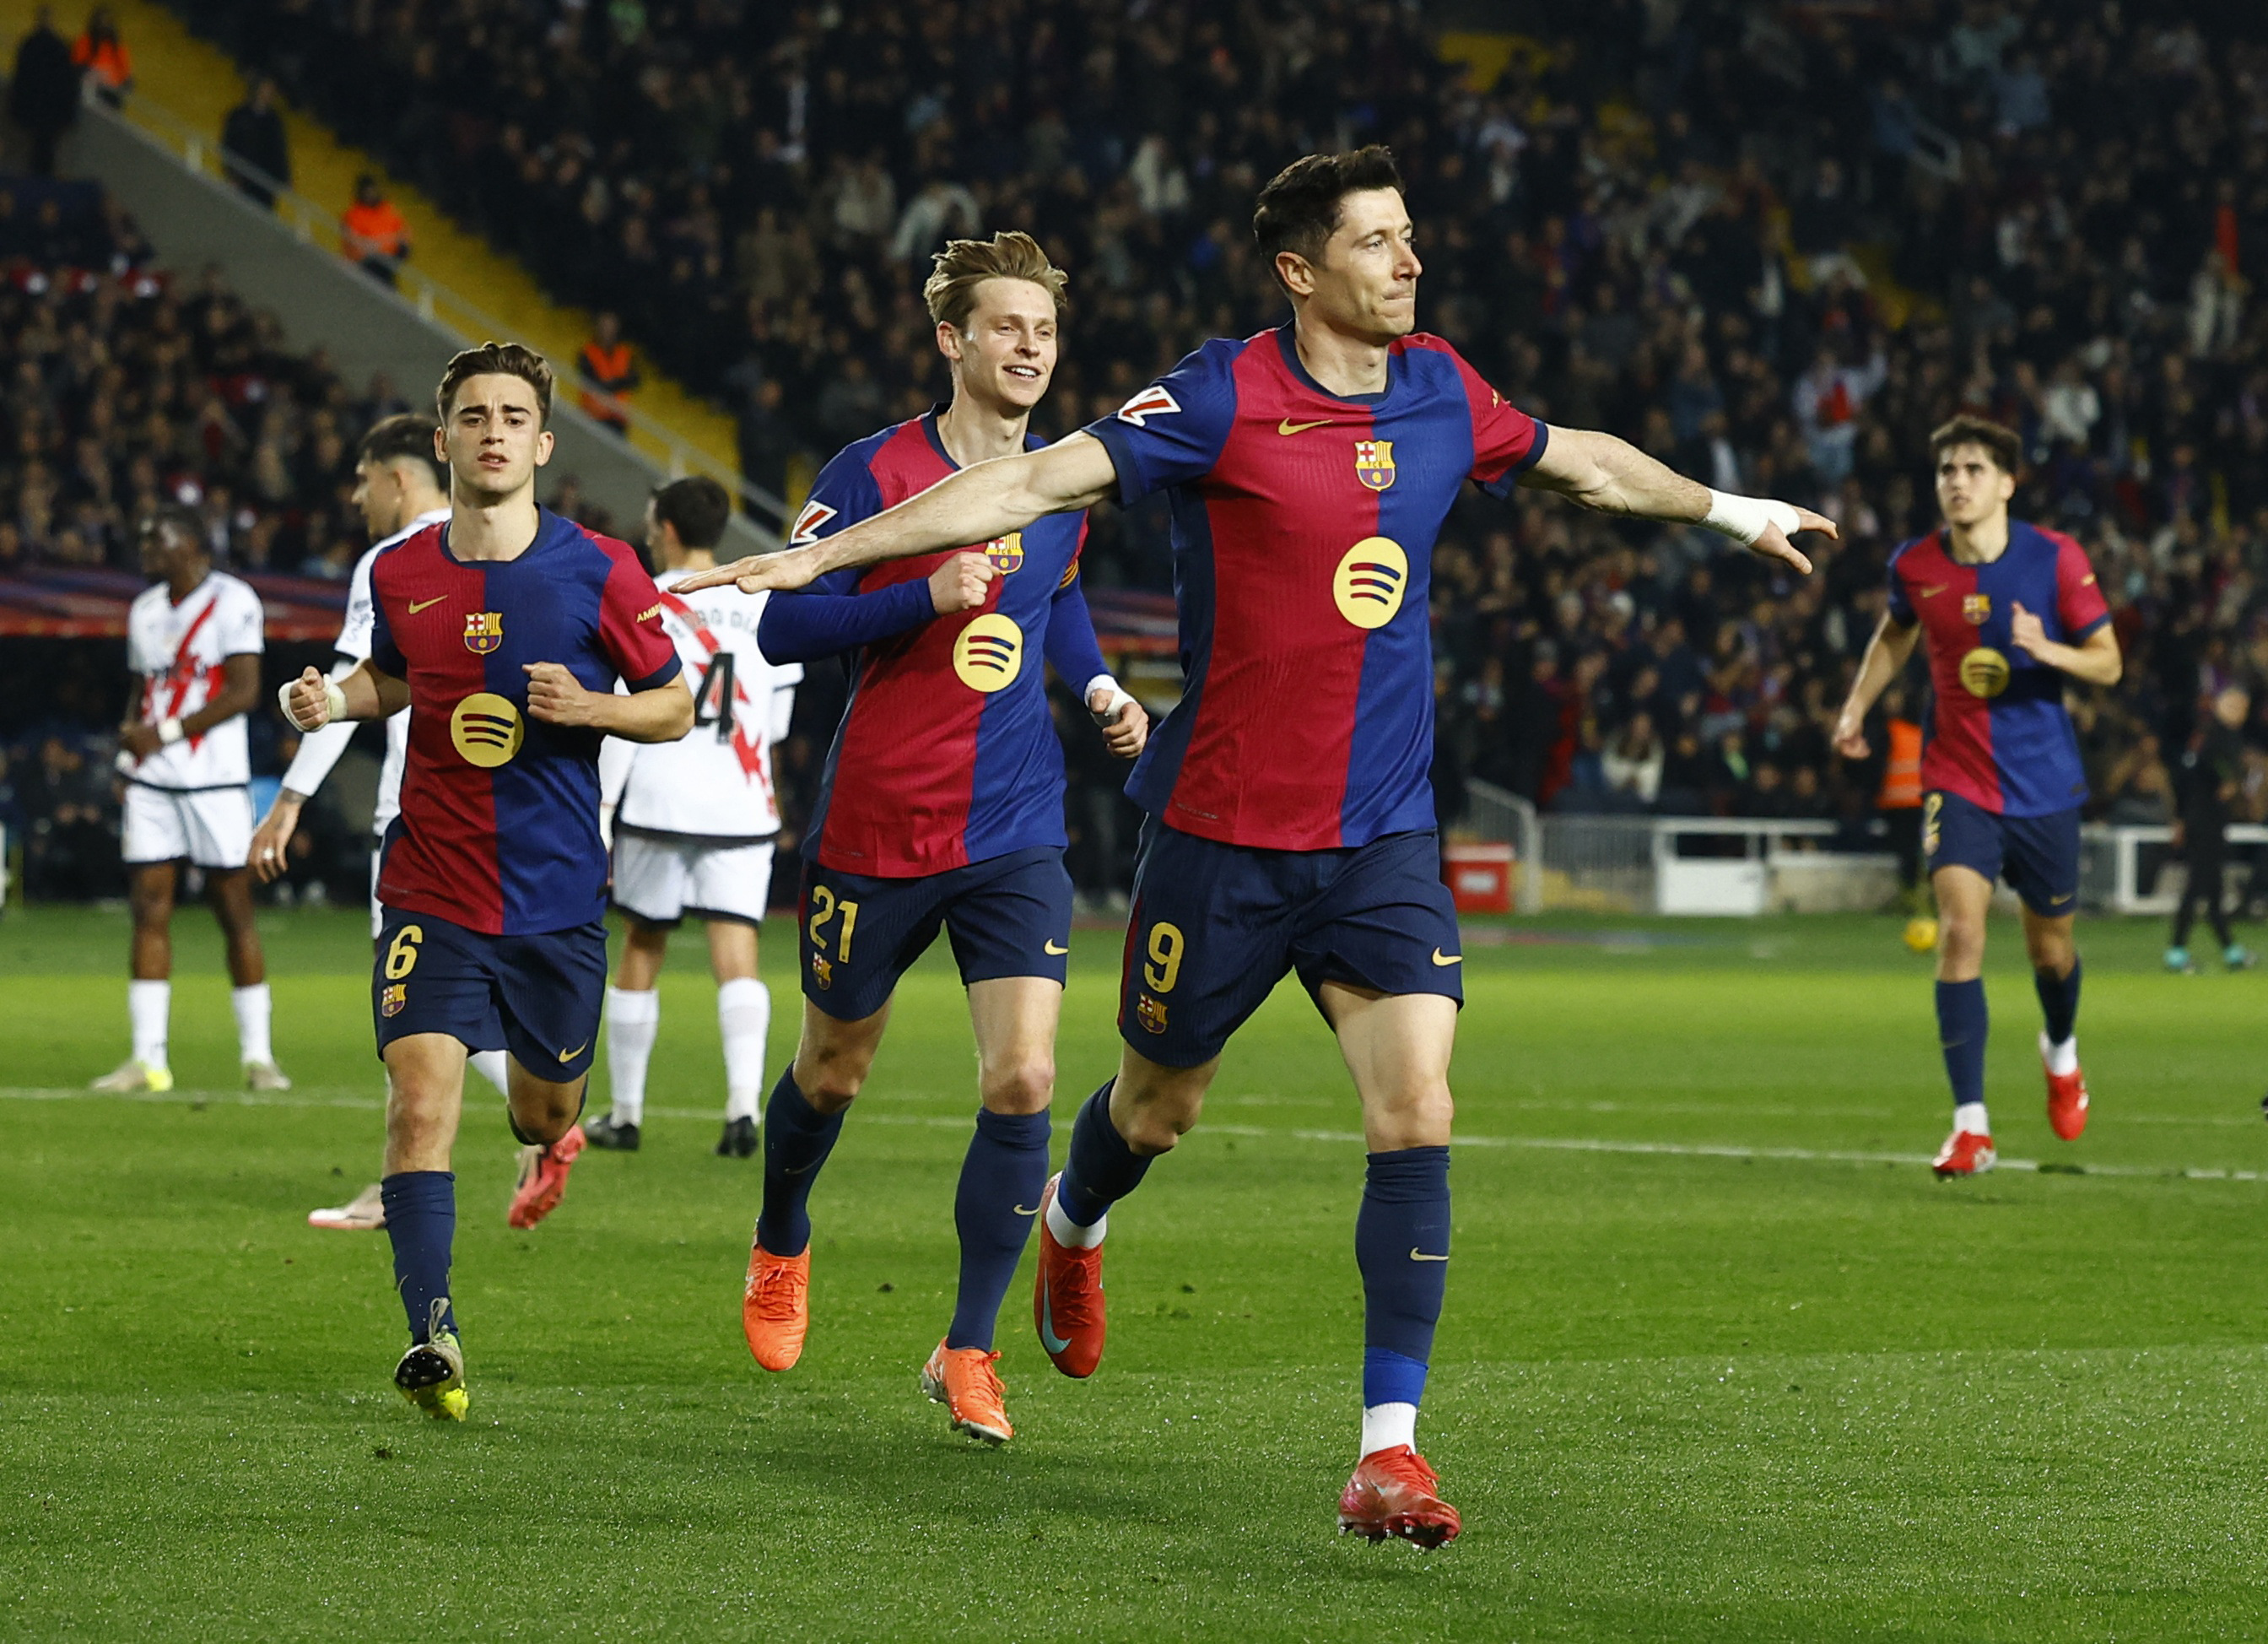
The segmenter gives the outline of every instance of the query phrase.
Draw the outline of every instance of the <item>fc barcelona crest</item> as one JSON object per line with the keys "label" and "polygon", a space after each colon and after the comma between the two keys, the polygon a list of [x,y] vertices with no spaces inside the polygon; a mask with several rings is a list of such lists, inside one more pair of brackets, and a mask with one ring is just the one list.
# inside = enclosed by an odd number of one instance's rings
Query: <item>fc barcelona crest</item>
{"label": "fc barcelona crest", "polygon": [[983,551],[986,559],[998,572],[1005,576],[1018,571],[1024,563],[1025,554],[1020,532],[1012,532],[1003,537],[990,541],[983,545]]}
{"label": "fc barcelona crest", "polygon": [[1167,1007],[1164,1001],[1145,992],[1138,996],[1135,1013],[1142,1026],[1152,1034],[1164,1034],[1167,1026]]}
{"label": "fc barcelona crest", "polygon": [[1396,475],[1392,453],[1393,442],[1383,440],[1357,440],[1354,446],[1354,457],[1357,476],[1365,486],[1376,491],[1383,491],[1393,485]]}
{"label": "fc barcelona crest", "polygon": [[503,636],[502,613],[494,611],[468,613],[462,641],[468,651],[482,655],[491,653],[501,645]]}
{"label": "fc barcelona crest", "polygon": [[830,988],[832,980],[832,962],[826,957],[814,954],[811,957],[813,978],[816,985],[823,990]]}
{"label": "fc barcelona crest", "polygon": [[1980,592],[1963,595],[1962,616],[1970,624],[1981,626],[1988,621],[1991,614],[1991,597]]}
{"label": "fc barcelona crest", "polygon": [[406,1006],[407,983],[388,984],[382,991],[380,1001],[380,1011],[383,1017],[391,1018],[398,1014]]}

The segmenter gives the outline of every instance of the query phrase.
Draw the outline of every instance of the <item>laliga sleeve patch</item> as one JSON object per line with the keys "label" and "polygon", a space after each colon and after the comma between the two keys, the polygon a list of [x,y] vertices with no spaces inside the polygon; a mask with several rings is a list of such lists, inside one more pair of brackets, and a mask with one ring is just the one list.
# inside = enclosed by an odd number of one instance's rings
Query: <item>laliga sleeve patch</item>
{"label": "laliga sleeve patch", "polygon": [[1153,384],[1130,400],[1116,413],[1117,419],[1138,428],[1145,428],[1148,417],[1179,413],[1182,409],[1171,393],[1162,384]]}
{"label": "laliga sleeve patch", "polygon": [[838,514],[837,509],[816,499],[806,502],[790,531],[787,541],[791,546],[807,545],[817,541],[820,529]]}

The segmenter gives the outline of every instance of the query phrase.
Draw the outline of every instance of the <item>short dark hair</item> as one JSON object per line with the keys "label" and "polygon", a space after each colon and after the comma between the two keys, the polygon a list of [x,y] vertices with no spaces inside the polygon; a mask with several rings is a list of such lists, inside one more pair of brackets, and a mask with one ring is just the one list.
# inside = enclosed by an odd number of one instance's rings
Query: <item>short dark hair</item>
{"label": "short dark hair", "polygon": [[672,526],[684,547],[699,549],[713,549],[721,540],[732,510],[731,498],[723,485],[711,477],[696,476],[675,480],[655,489],[652,495],[656,518]]}
{"label": "short dark hair", "polygon": [[1306,156],[1284,168],[1261,190],[1254,218],[1254,231],[1260,252],[1272,274],[1278,254],[1290,250],[1313,263],[1320,261],[1322,247],[1339,224],[1344,195],[1353,192],[1383,188],[1403,189],[1403,180],[1389,148],[1373,144],[1345,154]]}
{"label": "short dark hair", "polygon": [[144,537],[168,531],[184,539],[201,551],[210,555],[211,550],[202,516],[194,508],[180,504],[163,504],[151,510],[139,521],[138,536]]}
{"label": "short dark hair", "polygon": [[534,389],[539,403],[539,426],[547,425],[553,396],[554,372],[543,356],[520,343],[489,342],[459,352],[448,362],[437,390],[436,407],[438,418],[446,425],[453,410],[454,394],[465,380],[475,375],[500,374],[518,377]]}
{"label": "short dark hair", "polygon": [[446,492],[451,484],[448,468],[435,454],[436,424],[431,419],[416,413],[406,412],[387,417],[373,424],[357,444],[356,465],[382,466],[398,461],[421,461],[429,470],[437,487]]}
{"label": "short dark hair", "polygon": [[1965,412],[1955,416],[1933,431],[1929,439],[1933,462],[1949,447],[1971,444],[1984,447],[1997,466],[2012,476],[2019,473],[2023,444],[2017,431],[1984,417]]}

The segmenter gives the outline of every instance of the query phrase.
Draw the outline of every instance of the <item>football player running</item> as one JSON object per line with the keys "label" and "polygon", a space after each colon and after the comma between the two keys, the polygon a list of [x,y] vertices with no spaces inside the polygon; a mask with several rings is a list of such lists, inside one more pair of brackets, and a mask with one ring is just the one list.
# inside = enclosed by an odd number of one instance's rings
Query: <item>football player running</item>
{"label": "football player running", "polygon": [[[854,652],[851,689],[803,846],[799,957],[805,1000],[800,1045],[767,1104],[762,1199],[744,1294],[744,1327],[752,1354],[767,1370],[785,1371],[800,1357],[809,1322],[809,1194],[880,1047],[897,979],[946,929],[965,986],[977,1048],[980,1107],[955,1195],[961,1262],[954,1315],[920,1375],[959,1431],[995,1444],[1012,1436],[993,1349],[998,1314],[1039,1207],[1048,1172],[1055,1043],[1070,947],[1072,886],[1064,866],[1064,763],[1035,646],[1097,719],[1111,751],[1130,758],[1143,747],[1148,718],[1105,671],[1077,572],[1086,518],[1074,512],[942,541],[935,551],[869,572],[845,570],[766,607],[758,636],[767,656],[784,663]],[[954,240],[939,256],[924,293],[954,384],[951,403],[846,446],[821,474],[792,539],[817,543],[957,472],[1036,444],[1027,426],[1057,363],[1064,277],[1029,235],[1005,232],[990,241]],[[678,586],[730,586],[712,571]]]}
{"label": "football player running", "polygon": [[1954,1101],[1954,1126],[1932,1166],[1941,1179],[1988,1171],[1998,1161],[1983,1089],[1988,1014],[1981,968],[1994,879],[2003,877],[2021,899],[2024,937],[2045,1021],[2040,1038],[2051,1126],[2061,1139],[2074,1140],[2086,1126],[2089,1101],[2074,1038],[2082,971],[2072,935],[2080,868],[2080,807],[2088,794],[2075,732],[2063,699],[2067,679],[2108,686],[2120,679],[2123,660],[2109,611],[2081,546],[2066,534],[2009,519],[2022,445],[2014,430],[1963,414],[1933,432],[1936,491],[1944,523],[1938,531],[1901,545],[1890,557],[1889,603],[1838,719],[1834,744],[1847,758],[1867,757],[1866,716],[1926,634],[1934,704],[1923,761],[1923,850],[1940,918],[1935,996],[1939,1036]]}
{"label": "football player running", "polygon": [[650,498],[645,522],[646,544],[659,567],[663,625],[694,683],[696,728],[680,741],[637,744],[610,739],[601,751],[602,815],[612,815],[613,903],[628,921],[623,948],[605,1002],[611,1110],[584,1127],[591,1146],[630,1152],[640,1146],[647,1071],[659,1028],[659,980],[671,932],[688,912],[705,923],[728,1087],[724,1128],[717,1154],[745,1158],[755,1153],[770,1008],[770,992],[758,975],[758,936],[771,885],[774,842],[782,824],[773,782],[773,746],[786,734],[801,666],[769,664],[755,643],[762,605],[726,592],[688,600],[671,592],[677,580],[714,566],[713,550],[731,518],[731,498],[717,481],[695,476],[659,487]]}
{"label": "football player running", "polygon": [[1436,532],[1469,477],[1498,497],[1527,484],[1608,512],[1708,526],[1799,572],[1810,568],[1788,535],[1832,524],[1791,505],[1713,493],[1609,434],[1545,427],[1504,402],[1445,342],[1415,330],[1419,259],[1393,158],[1374,147],[1294,162],[1261,193],[1255,233],[1294,313],[1281,328],[1206,344],[1108,417],[1046,448],[979,464],[840,534],[712,572],[753,593],[1029,527],[1050,515],[1166,490],[1171,496],[1186,694],[1149,743],[1127,790],[1146,810],[1121,993],[1119,1071],[1079,1111],[1066,1168],[1046,1193],[1035,1311],[1044,1348],[1066,1375],[1090,1375],[1104,1347],[1101,1255],[1108,1211],[1195,1123],[1226,1041],[1287,972],[1297,971],[1336,1037],[1360,1099],[1369,1155],[1356,1243],[1366,1301],[1359,1464],[1338,1501],[1342,1530],[1437,1547],[1461,1527],[1414,1444],[1416,1416],[1445,1290],[1449,1227],[1450,1059],[1461,995],[1459,930],[1440,874],[1431,787],[1433,673],[1426,598]]}
{"label": "football player running", "polygon": [[342,680],[309,669],[280,692],[285,713],[300,731],[410,711],[401,812],[390,828],[378,893],[385,913],[372,992],[377,1043],[389,1078],[383,1208],[412,1341],[394,1372],[403,1396],[437,1419],[465,1418],[464,1358],[448,1290],[456,1206],[451,1161],[468,1052],[507,1050],[509,1120],[525,1151],[511,1222],[530,1227],[558,1204],[582,1136],[577,1124],[599,1024],[606,972],[605,890],[608,866],[599,827],[598,753],[602,740],[673,741],[690,729],[694,710],[677,653],[659,628],[659,594],[631,549],[537,506],[534,473],[551,455],[552,372],[542,358],[519,345],[488,343],[453,358],[438,389],[436,452],[452,473],[451,515],[384,552],[373,566],[371,654]]}

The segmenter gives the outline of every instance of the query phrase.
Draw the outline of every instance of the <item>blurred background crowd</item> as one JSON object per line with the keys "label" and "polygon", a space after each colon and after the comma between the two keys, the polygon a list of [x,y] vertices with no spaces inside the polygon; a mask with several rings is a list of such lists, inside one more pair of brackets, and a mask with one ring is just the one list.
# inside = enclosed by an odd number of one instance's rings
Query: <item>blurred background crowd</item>
{"label": "blurred background crowd", "polygon": [[[1401,159],[1426,263],[1420,312],[1513,401],[1545,420],[1613,430],[1712,485],[1814,505],[1844,527],[1808,581],[1776,579],[1702,534],[1598,520],[1552,501],[1467,499],[1434,563],[1441,807],[1454,819],[1476,778],[1557,809],[1825,817],[1864,838],[1881,774],[1831,756],[1831,718],[1880,612],[1889,549],[1933,522],[1926,432],[1962,409],[2017,426],[2028,448],[2019,514],[2073,533],[2091,553],[2131,660],[2120,687],[2077,699],[2097,815],[2161,821],[2202,694],[2268,665],[2268,50],[2241,5],[1926,0],[1845,5],[1653,0],[1480,7],[1521,30],[1510,51],[1475,48],[1426,6],[1350,0],[931,0],[922,6],[681,0],[173,0],[194,25],[534,269],[562,299],[615,314],[636,350],[736,413],[747,476],[788,498],[837,446],[927,406],[944,383],[917,294],[930,254],[953,234],[1027,227],[1073,276],[1065,358],[1039,424],[1058,433],[1108,412],[1203,338],[1276,324],[1284,310],[1248,235],[1256,188],[1300,151],[1383,140]],[[0,556],[116,557],[119,525],[143,496],[189,488],[241,561],[339,575],[357,546],[337,459],[394,389],[342,385],[319,358],[289,358],[225,292],[136,280],[130,228],[86,253],[26,243],[0,208],[0,254],[18,260],[0,304],[10,361],[0,469]],[[1164,514],[1101,509],[1086,562],[1098,586],[1170,587]],[[830,700],[814,687],[789,774],[814,768]],[[2268,766],[2257,756],[2243,809],[2268,815]],[[80,260],[130,271],[87,284],[55,274]],[[1123,852],[1095,846],[1098,884]]]}

